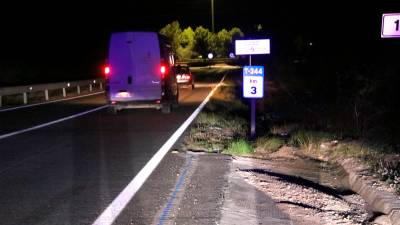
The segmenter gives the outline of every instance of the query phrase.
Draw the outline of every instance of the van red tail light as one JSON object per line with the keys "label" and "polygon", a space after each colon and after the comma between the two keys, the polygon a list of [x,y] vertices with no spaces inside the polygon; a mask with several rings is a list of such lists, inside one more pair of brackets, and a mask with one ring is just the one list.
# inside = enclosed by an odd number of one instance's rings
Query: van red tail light
{"label": "van red tail light", "polygon": [[166,74],[168,73],[168,67],[163,63],[161,63],[160,67],[161,79],[164,79]]}
{"label": "van red tail light", "polygon": [[166,66],[162,64],[160,67],[161,77],[162,78],[164,78],[167,71],[167,67]]}
{"label": "van red tail light", "polygon": [[110,66],[106,65],[108,66],[104,66],[104,74],[107,78],[110,74],[111,72],[111,70]]}

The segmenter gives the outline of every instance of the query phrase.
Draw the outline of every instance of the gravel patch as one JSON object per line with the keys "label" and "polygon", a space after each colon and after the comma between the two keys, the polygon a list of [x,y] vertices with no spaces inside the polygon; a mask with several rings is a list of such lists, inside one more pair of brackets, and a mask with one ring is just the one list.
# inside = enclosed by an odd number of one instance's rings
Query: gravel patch
{"label": "gravel patch", "polygon": [[294,175],[283,173],[284,169],[280,168],[277,169],[277,165],[273,161],[261,160],[239,157],[235,157],[233,161],[236,171],[244,180],[272,198],[280,209],[285,212],[295,221],[300,225],[315,225],[336,224],[347,225],[368,224],[368,220],[370,216],[366,208],[366,202],[357,194],[352,193],[342,194],[333,187],[326,186]]}

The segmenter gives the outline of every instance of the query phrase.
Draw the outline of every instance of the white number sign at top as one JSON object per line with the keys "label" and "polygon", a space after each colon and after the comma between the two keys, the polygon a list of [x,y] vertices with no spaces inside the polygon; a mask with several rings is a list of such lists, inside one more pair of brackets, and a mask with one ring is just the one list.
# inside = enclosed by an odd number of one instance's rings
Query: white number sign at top
{"label": "white number sign at top", "polygon": [[394,37],[400,38],[400,13],[393,13],[389,14],[383,14],[382,18],[382,22],[381,37],[384,38],[396,38]]}
{"label": "white number sign at top", "polygon": [[235,51],[236,55],[244,55],[263,54],[270,54],[270,40],[268,39],[259,39],[255,40],[236,40],[235,43]]}

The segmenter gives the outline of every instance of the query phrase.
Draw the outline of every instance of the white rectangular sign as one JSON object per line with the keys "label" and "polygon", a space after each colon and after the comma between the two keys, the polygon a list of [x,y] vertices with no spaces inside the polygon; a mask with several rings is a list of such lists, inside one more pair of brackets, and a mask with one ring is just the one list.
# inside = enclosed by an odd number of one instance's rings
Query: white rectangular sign
{"label": "white rectangular sign", "polygon": [[400,13],[391,13],[389,14],[383,14],[382,18],[381,37],[384,38],[393,38],[397,37],[400,38]]}
{"label": "white rectangular sign", "polygon": [[235,43],[235,54],[238,55],[244,55],[263,54],[270,54],[270,40],[268,39],[259,39],[255,40],[236,40]]}
{"label": "white rectangular sign", "polygon": [[263,98],[264,90],[264,67],[262,66],[245,66],[243,69],[243,97],[246,98]]}

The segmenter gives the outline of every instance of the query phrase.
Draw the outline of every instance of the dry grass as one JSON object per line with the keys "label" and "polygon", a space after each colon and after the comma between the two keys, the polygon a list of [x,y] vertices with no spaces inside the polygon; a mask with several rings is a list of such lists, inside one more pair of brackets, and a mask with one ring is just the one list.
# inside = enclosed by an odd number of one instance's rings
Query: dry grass
{"label": "dry grass", "polygon": [[278,151],[285,143],[285,141],[280,138],[272,137],[259,137],[255,142],[255,151],[258,153],[272,153]]}

